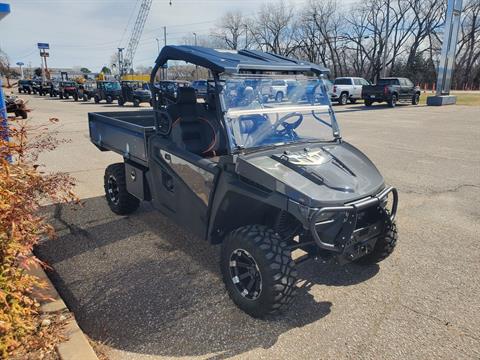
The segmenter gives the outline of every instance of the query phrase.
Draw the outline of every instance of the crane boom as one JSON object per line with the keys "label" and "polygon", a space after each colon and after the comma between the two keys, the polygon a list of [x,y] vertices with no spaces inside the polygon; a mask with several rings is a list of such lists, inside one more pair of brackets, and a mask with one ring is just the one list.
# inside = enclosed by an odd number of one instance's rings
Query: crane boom
{"label": "crane boom", "polygon": [[123,60],[123,66],[122,73],[128,72],[128,71],[133,65],[133,60],[141,37],[153,0],[142,0],[135,24],[132,30],[131,36],[126,50],[126,54]]}

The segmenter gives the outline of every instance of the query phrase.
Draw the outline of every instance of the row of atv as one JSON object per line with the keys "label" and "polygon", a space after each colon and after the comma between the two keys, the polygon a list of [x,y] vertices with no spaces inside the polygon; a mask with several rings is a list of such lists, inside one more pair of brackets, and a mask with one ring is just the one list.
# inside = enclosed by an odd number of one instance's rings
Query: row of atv
{"label": "row of atv", "polygon": [[82,100],[86,102],[92,99],[97,103],[104,101],[108,104],[112,103],[117,100],[119,106],[123,106],[126,103],[131,103],[136,107],[143,103],[149,103],[151,106],[152,100],[151,93],[147,85],[139,81],[106,81],[88,82],[81,84],[74,81],[65,80],[59,81],[48,81],[44,82],[37,80],[20,80],[18,84],[18,93],[37,94],[41,96],[59,97],[61,99],[67,99],[71,98],[75,101]]}

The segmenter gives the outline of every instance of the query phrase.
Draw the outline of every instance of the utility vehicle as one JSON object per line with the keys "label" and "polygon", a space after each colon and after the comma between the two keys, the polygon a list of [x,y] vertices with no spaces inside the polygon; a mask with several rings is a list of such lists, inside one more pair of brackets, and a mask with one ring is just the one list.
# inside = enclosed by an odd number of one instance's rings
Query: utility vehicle
{"label": "utility vehicle", "polygon": [[78,90],[78,98],[81,99],[86,102],[86,101],[90,101],[90,99],[94,96],[95,92],[95,83],[93,82],[88,82],[88,81],[84,83],[79,85]]}
{"label": "utility vehicle", "polygon": [[111,104],[114,100],[118,100],[121,95],[121,87],[119,81],[97,81],[97,87],[94,93],[94,100],[96,104],[100,103],[100,101],[105,100],[107,104]]}
{"label": "utility vehicle", "polygon": [[[342,139],[322,77],[328,70],[317,65],[268,53],[246,50],[224,52],[195,46],[165,46],[159,54],[151,75],[154,109],[128,112],[89,113],[90,140],[102,151],[112,150],[122,155],[125,161],[107,166],[104,178],[106,199],[112,211],[121,215],[134,212],[142,200],[150,201],[154,207],[196,235],[221,246],[221,271],[229,295],[240,308],[254,317],[263,317],[283,311],[292,303],[296,289],[296,261],[319,256],[342,264],[351,261],[366,264],[381,261],[393,252],[397,238],[395,220],[398,198],[396,189],[385,185],[383,178],[372,162],[359,150]],[[169,60],[180,60],[209,69],[212,77],[206,102],[198,102],[193,87],[178,88],[177,102],[163,107],[162,94],[153,84],[157,72]],[[318,101],[278,102],[262,103],[260,94],[245,94],[246,100],[237,102],[228,101],[231,88],[246,81],[260,82],[265,79],[295,79],[298,100],[312,78],[320,79]],[[291,252],[298,249],[305,254],[293,261]]]}
{"label": "utility vehicle", "polygon": [[369,107],[376,102],[387,102],[388,106],[394,108],[398,102],[410,103],[413,105],[418,105],[420,98],[420,88],[416,86],[408,78],[397,78],[391,77],[389,78],[380,78],[376,85],[363,86],[362,93],[362,97],[364,100],[365,106]]}
{"label": "utility vehicle", "polygon": [[118,99],[118,105],[123,106],[127,102],[131,102],[136,107],[140,106],[141,103],[147,103],[151,104],[151,99],[152,99],[150,90],[144,88],[143,82],[139,81],[121,81],[121,94]]}
{"label": "utility vehicle", "polygon": [[6,109],[7,113],[14,113],[16,118],[17,117],[21,117],[23,119],[27,119],[28,115],[28,111],[24,100],[15,96],[11,96],[7,95],[5,101]]}
{"label": "utility vehicle", "polygon": [[76,82],[72,81],[60,81],[59,86],[58,94],[60,99],[67,99],[71,96],[76,102],[78,99],[78,85]]}
{"label": "utility vehicle", "polygon": [[21,93],[26,93],[31,94],[33,91],[32,84],[32,80],[19,80],[18,83],[18,92]]}

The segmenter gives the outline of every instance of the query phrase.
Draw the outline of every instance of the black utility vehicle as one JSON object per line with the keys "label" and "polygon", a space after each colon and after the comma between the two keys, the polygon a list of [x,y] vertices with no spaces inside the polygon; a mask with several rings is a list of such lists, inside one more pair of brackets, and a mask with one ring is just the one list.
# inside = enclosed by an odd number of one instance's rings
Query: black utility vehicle
{"label": "black utility vehicle", "polygon": [[38,92],[40,96],[45,96],[48,94],[50,94],[51,86],[52,86],[52,82],[49,80],[46,81],[41,83]]}
{"label": "black utility vehicle", "polygon": [[67,99],[71,96],[76,102],[78,99],[78,85],[76,82],[72,81],[60,81],[59,86],[58,94],[60,99]]}
{"label": "black utility vehicle", "polygon": [[21,93],[26,93],[30,94],[33,92],[32,81],[30,80],[19,80],[18,83],[18,92]]}
{"label": "black utility vehicle", "polygon": [[[151,85],[154,107],[152,111],[89,113],[90,140],[102,151],[112,150],[124,156],[124,162],[110,165],[105,171],[104,182],[107,201],[112,211],[118,214],[127,214],[136,210],[141,200],[151,201],[153,206],[196,235],[215,244],[222,243],[221,270],[229,295],[238,306],[252,316],[261,317],[286,309],[294,298],[297,274],[291,252],[297,249],[305,251],[304,259],[318,256],[344,263],[352,261],[368,265],[382,260],[393,252],[397,239],[397,230],[394,222],[397,206],[397,190],[388,186],[374,164],[359,150],[342,139],[322,76],[329,70],[314,64],[257,51],[222,52],[207,48],[188,46],[165,46],[159,55],[151,75],[152,84],[158,70],[170,59],[181,60],[210,69],[213,85],[205,102],[197,102],[195,90],[191,87],[178,88],[177,102],[161,107],[163,93]],[[296,80],[297,99],[302,99],[301,91],[310,91],[312,76],[319,80],[318,98],[311,102],[304,100],[261,103],[261,94],[244,94],[249,100],[230,102],[227,98],[236,85],[244,86],[245,81],[261,81],[266,78]]]}
{"label": "black utility vehicle", "polygon": [[32,90],[33,94],[38,94],[40,95],[42,88],[42,81],[40,80],[32,80]]}
{"label": "black utility vehicle", "polygon": [[50,85],[50,89],[49,93],[50,97],[56,97],[59,95],[59,91],[60,81],[56,80],[52,80]]}
{"label": "black utility vehicle", "polygon": [[123,106],[127,102],[131,102],[136,107],[140,106],[141,103],[151,103],[152,98],[150,90],[148,90],[148,87],[144,86],[144,83],[140,81],[121,81],[121,94],[118,99],[118,105]]}
{"label": "black utility vehicle", "polygon": [[94,97],[96,89],[95,84],[94,82],[86,82],[84,83],[79,85],[78,88],[78,98],[83,100],[84,101],[90,101],[91,98]]}
{"label": "black utility vehicle", "polygon": [[362,88],[362,98],[366,106],[370,106],[375,102],[387,102],[388,106],[395,107],[398,102],[407,102],[417,106],[420,98],[420,91],[419,87],[414,85],[408,78],[400,78],[390,77],[388,78],[382,78],[378,80],[377,84],[373,85],[364,85]]}
{"label": "black utility vehicle", "polygon": [[94,100],[96,104],[100,103],[100,101],[105,100],[107,104],[111,104],[114,100],[118,100],[121,95],[122,90],[119,81],[97,81],[97,87],[94,93]]}

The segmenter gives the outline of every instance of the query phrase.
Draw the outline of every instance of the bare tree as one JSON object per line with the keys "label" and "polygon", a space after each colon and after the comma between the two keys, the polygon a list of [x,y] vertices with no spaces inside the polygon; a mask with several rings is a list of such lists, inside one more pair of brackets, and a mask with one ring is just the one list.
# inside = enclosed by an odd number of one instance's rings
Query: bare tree
{"label": "bare tree", "polygon": [[247,32],[247,24],[245,19],[243,15],[239,10],[235,12],[228,12],[222,17],[217,25],[216,29],[212,32],[211,36],[216,39],[220,41],[227,49],[231,49],[235,50],[243,46],[240,43],[242,38],[244,39]]}

